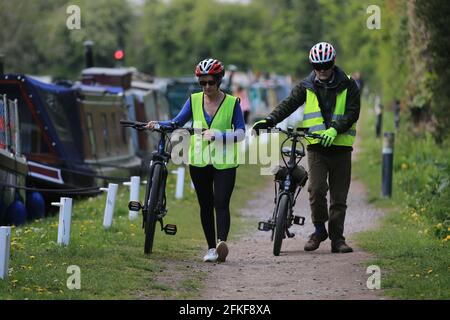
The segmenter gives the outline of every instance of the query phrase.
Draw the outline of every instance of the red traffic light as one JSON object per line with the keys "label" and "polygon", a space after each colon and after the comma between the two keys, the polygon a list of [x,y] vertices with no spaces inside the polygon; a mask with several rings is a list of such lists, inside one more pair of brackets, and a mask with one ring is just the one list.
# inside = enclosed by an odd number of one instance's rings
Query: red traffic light
{"label": "red traffic light", "polygon": [[117,60],[122,60],[124,57],[124,51],[122,50],[116,50],[114,54],[114,58]]}

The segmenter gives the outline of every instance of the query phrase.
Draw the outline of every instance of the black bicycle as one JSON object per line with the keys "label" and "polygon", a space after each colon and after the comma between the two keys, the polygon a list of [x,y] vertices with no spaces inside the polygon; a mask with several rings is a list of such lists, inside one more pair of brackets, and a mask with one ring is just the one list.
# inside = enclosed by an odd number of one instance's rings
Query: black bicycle
{"label": "black bicycle", "polygon": [[163,218],[167,215],[166,200],[166,194],[165,190],[168,173],[167,165],[171,157],[170,153],[166,149],[167,143],[170,139],[169,134],[178,129],[187,130],[190,134],[194,134],[194,129],[180,127],[173,123],[167,126],[157,125],[152,129],[144,128],[148,123],[126,120],[120,120],[121,126],[133,128],[137,130],[150,130],[160,133],[160,138],[157,149],[153,153],[150,161],[144,202],[142,205],[139,201],[130,201],[128,206],[130,211],[138,211],[142,210],[143,218],[143,227],[145,234],[145,241],[144,252],[149,255],[152,251],[155,231],[157,221],[159,221],[162,231],[169,235],[175,235],[177,231],[176,225],[172,224],[163,225]]}
{"label": "black bicycle", "polygon": [[[272,231],[271,239],[274,243],[273,248],[273,254],[277,257],[280,253],[282,243],[286,236],[292,238],[296,235],[288,230],[293,224],[300,225],[304,225],[305,217],[293,215],[293,210],[298,196],[301,190],[305,185],[308,179],[308,174],[304,167],[299,164],[302,159],[305,155],[305,147],[301,139],[314,138],[321,139],[320,134],[307,133],[308,128],[298,128],[295,131],[291,126],[286,130],[277,127],[275,129],[287,135],[287,137],[282,143],[280,149],[283,161],[285,166],[280,166],[275,173],[275,195],[274,199],[275,207],[271,218],[267,221],[260,221],[257,228],[262,231]],[[291,147],[283,146],[289,141],[291,142]],[[302,149],[296,149],[299,144]]]}

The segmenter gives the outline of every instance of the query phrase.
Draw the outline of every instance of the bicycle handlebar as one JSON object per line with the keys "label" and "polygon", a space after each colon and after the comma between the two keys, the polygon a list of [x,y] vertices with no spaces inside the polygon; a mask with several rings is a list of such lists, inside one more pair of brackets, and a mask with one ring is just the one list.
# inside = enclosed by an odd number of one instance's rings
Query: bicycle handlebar
{"label": "bicycle handlebar", "polygon": [[[192,136],[195,132],[196,128],[188,127],[181,127],[179,126],[175,123],[174,122],[169,125],[162,125],[157,123],[154,127],[153,129],[146,128],[146,127],[148,123],[144,122],[140,122],[131,120],[120,120],[120,122],[121,126],[125,127],[129,127],[133,128],[137,130],[147,130],[154,131],[162,133],[170,133],[174,131],[179,129],[188,131]],[[202,128],[201,131],[202,132],[206,131],[206,129]]]}
{"label": "bicycle handlebar", "polygon": [[275,129],[281,132],[286,134],[289,137],[303,137],[319,139],[323,139],[321,135],[319,134],[313,133],[309,133],[305,132],[302,128],[297,128],[297,130],[295,132],[292,128],[292,130],[285,130],[281,128],[277,127],[272,128]]}

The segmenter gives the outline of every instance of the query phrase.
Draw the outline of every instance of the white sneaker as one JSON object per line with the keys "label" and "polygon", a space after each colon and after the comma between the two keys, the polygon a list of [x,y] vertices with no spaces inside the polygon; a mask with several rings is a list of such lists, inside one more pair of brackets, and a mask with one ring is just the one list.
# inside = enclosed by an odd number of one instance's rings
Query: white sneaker
{"label": "white sneaker", "polygon": [[228,254],[229,250],[226,243],[224,241],[220,241],[217,246],[216,249],[216,250],[218,257],[218,262],[225,262],[226,258]]}
{"label": "white sneaker", "polygon": [[211,248],[213,249],[209,249],[206,255],[204,256],[203,261],[206,262],[216,262],[218,258],[218,255],[215,248]]}

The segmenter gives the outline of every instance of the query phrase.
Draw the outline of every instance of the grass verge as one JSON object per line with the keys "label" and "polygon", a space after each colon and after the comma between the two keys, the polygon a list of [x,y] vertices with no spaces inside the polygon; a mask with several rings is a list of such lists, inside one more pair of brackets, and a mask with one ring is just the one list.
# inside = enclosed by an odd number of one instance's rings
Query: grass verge
{"label": "grass verge", "polygon": [[[157,229],[153,253],[150,257],[143,254],[144,236],[141,226],[141,218],[132,221],[128,219],[128,189],[120,187],[116,199],[113,226],[108,230],[104,230],[102,224],[106,195],[80,200],[74,200],[72,218],[70,243],[68,247],[62,247],[57,244],[58,217],[54,216],[30,223],[22,227],[12,227],[11,256],[9,266],[9,277],[5,280],[0,280],[0,300],[9,299],[152,299],[156,298],[187,299],[195,298],[202,285],[203,273],[186,269],[200,260],[206,247],[206,243],[200,223],[198,202],[195,193],[190,184],[190,179],[185,179],[184,199],[176,200],[174,196],[176,179],[175,175],[169,175],[167,191],[169,213],[163,222],[178,224],[178,233],[174,236],[167,236]],[[242,223],[243,219],[237,216],[238,209],[245,205],[251,194],[264,181],[255,165],[241,165],[238,170],[238,176],[232,199],[232,222],[231,237],[244,232],[250,225]],[[79,266],[81,289],[69,290],[67,284],[73,274],[68,272],[69,266]],[[167,282],[158,279],[170,278],[172,270],[178,270],[182,276]],[[141,200],[145,188],[141,187]]]}
{"label": "grass verge", "polygon": [[[379,229],[359,234],[357,238],[361,247],[374,254],[375,258],[367,263],[380,266],[382,274],[382,287],[389,296],[404,299],[450,299],[450,251],[447,244],[450,239],[450,194],[449,190],[450,168],[450,153],[447,145],[436,146],[429,135],[423,130],[407,128],[406,123],[402,123],[400,129],[396,132],[394,154],[393,193],[391,198],[381,198],[382,140],[375,137],[375,116],[371,110],[371,106],[366,102],[363,106],[358,132],[362,139],[361,148],[354,166],[355,177],[364,182],[367,188],[369,201],[386,212]],[[384,131],[394,131],[392,112],[384,112]]]}

